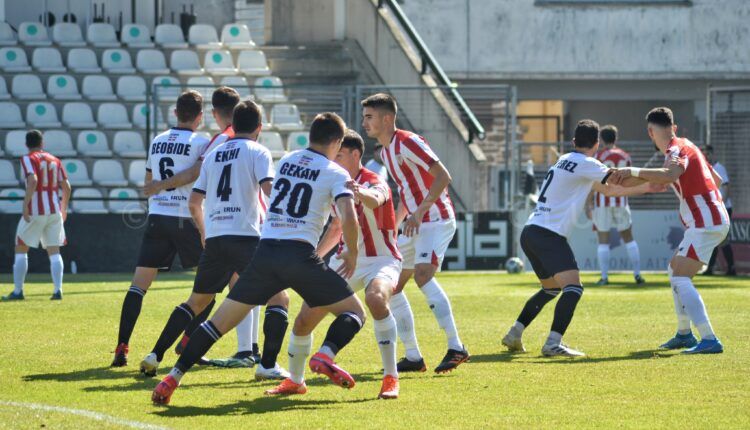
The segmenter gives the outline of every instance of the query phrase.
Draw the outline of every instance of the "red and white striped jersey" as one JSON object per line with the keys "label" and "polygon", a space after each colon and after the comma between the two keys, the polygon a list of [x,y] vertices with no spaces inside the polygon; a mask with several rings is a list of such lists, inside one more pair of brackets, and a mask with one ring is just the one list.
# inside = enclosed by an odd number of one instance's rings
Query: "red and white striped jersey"
{"label": "red and white striped jersey", "polygon": [[59,159],[51,154],[40,150],[34,151],[22,157],[21,162],[24,178],[32,174],[36,174],[37,178],[37,183],[36,190],[33,194],[29,206],[30,215],[46,215],[60,213],[59,196],[59,191],[62,181],[67,180],[67,175]]}
{"label": "red and white striped jersey", "polygon": [[[381,156],[390,175],[397,183],[401,200],[410,214],[416,211],[419,206],[427,195],[434,179],[429,172],[430,166],[440,160],[424,138],[411,132],[397,129],[390,144],[382,149]],[[456,218],[452,202],[446,189],[435,203],[423,217],[423,222],[435,221]]]}
{"label": "red and white striped jersey", "polygon": [[680,202],[680,216],[684,225],[689,228],[704,228],[713,226],[728,225],[730,221],[718,188],[713,179],[713,169],[699,149],[686,138],[674,138],[668,146],[665,157],[665,163],[674,160],[683,165],[684,172],[672,186]]}
{"label": "red and white striped jersey", "polygon": [[[380,193],[386,200],[382,205],[374,209],[370,209],[358,201],[355,206],[360,227],[361,233],[358,240],[359,257],[368,257],[391,256],[401,261],[402,258],[397,246],[397,232],[394,209],[391,191],[388,185],[378,174],[363,167],[354,180],[363,187]],[[342,239],[339,244],[338,254],[343,253],[346,247]],[[335,205],[332,212],[334,216],[338,216]]]}
{"label": "red and white striped jersey", "polygon": [[235,133],[232,126],[229,125],[220,133],[214,135],[209,142],[204,151],[200,154],[200,159],[203,160],[204,156],[214,149],[216,148],[235,136]]}
{"label": "red and white striped jersey", "polygon": [[[630,167],[632,163],[630,155],[625,151],[616,147],[614,148],[604,149],[596,154],[595,158],[601,162],[606,166],[610,168],[617,168]],[[608,197],[600,193],[595,193],[594,198],[596,207],[628,207],[628,199],[626,196],[620,197]]]}

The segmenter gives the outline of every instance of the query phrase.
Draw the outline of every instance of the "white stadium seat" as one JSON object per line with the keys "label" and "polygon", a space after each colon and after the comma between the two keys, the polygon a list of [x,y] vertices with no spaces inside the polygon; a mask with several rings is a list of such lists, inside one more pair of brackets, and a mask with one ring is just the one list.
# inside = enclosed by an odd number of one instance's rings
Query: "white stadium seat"
{"label": "white stadium seat", "polygon": [[221,42],[225,48],[234,50],[247,49],[254,49],[256,46],[251,37],[248,27],[243,24],[233,23],[231,24],[227,24],[223,26],[221,34]]}
{"label": "white stadium seat", "polygon": [[[153,108],[148,106],[144,103],[140,103],[133,106],[132,115],[132,121],[136,128],[146,129],[148,114]],[[150,121],[150,129],[161,129],[167,127],[160,108],[157,108],[155,112],[151,114]]]}
{"label": "white stadium seat", "polygon": [[134,131],[119,131],[114,134],[113,149],[118,156],[126,158],[145,158],[146,154],[142,134]]}
{"label": "white stadium seat", "polygon": [[9,100],[11,97],[9,93],[8,92],[7,86],[4,78],[0,77],[0,100]]}
{"label": "white stadium seat", "polygon": [[23,213],[23,204],[25,193],[24,189],[16,188],[8,188],[0,190],[0,197],[17,197],[17,199],[11,200],[6,200],[4,199],[0,200],[0,213],[19,214]]}
{"label": "white stadium seat", "polygon": [[146,82],[141,76],[121,76],[117,82],[117,96],[126,101],[145,101],[146,97]]}
{"label": "white stadium seat", "polygon": [[53,47],[41,47],[35,49],[32,54],[32,64],[33,68],[40,72],[49,73],[63,73],[67,71],[64,65],[63,66],[62,56],[59,50]]}
{"label": "white stadium seat", "polygon": [[299,131],[305,128],[301,120],[299,111],[296,105],[283,103],[285,104],[276,104],[271,109],[270,121],[276,129],[283,131]]}
{"label": "white stadium seat", "polygon": [[188,44],[185,42],[184,35],[181,28],[174,24],[159,24],[155,30],[155,42],[163,48],[172,49],[183,49],[188,47]]}
{"label": "white stadium seat", "polygon": [[39,100],[46,99],[47,97],[43,90],[41,81],[37,75],[27,74],[21,74],[13,76],[11,87],[11,92],[14,98],[22,100]]}
{"label": "white stadium seat", "polygon": [[15,46],[18,42],[15,33],[8,23],[0,20],[0,46]]}
{"label": "white stadium seat", "polygon": [[90,74],[93,73],[99,73],[102,71],[98,64],[96,55],[93,50],[86,48],[74,48],[69,51],[67,55],[67,67],[72,71],[78,73]]}
{"label": "white stadium seat", "polygon": [[271,102],[273,103],[286,102],[287,98],[284,92],[283,84],[280,78],[272,76],[271,76],[257,78],[254,82],[254,90],[256,98],[260,103]]}
{"label": "white stadium seat", "polygon": [[81,156],[96,157],[111,157],[113,152],[109,149],[107,137],[103,132],[96,130],[83,130],[78,134],[76,147]]}
{"label": "white stadium seat", "polygon": [[228,86],[234,88],[239,94],[242,100],[253,100],[254,98],[249,88],[248,82],[244,76],[227,76],[222,78],[220,85],[224,86]]}
{"label": "white stadium seat", "polygon": [[82,87],[82,93],[85,98],[89,100],[104,101],[113,101],[117,99],[113,92],[112,85],[110,79],[103,75],[88,75],[83,78]]}
{"label": "white stadium seat", "polygon": [[0,186],[6,187],[11,186],[18,186],[19,180],[16,176],[14,167],[12,162],[9,160],[0,159]]}
{"label": "white stadium seat", "polygon": [[20,42],[27,46],[51,46],[52,42],[49,37],[47,29],[42,23],[36,22],[23,22],[19,25],[18,32],[18,38]]}
{"label": "white stadium seat", "polygon": [[263,76],[270,75],[270,72],[265,55],[262,51],[250,50],[244,50],[239,53],[238,60],[238,68],[241,73],[253,76]]}
{"label": "white stadium seat", "polygon": [[93,181],[100,186],[111,187],[122,187],[127,186],[128,183],[125,177],[122,165],[119,160],[106,159],[104,160],[98,160],[94,162],[92,176]]}
{"label": "white stadium seat", "polygon": [[69,181],[72,186],[89,186],[93,184],[88,174],[88,170],[85,163],[78,159],[63,159],[61,162],[66,172]]}
{"label": "white stadium seat", "polygon": [[166,60],[162,51],[155,49],[143,49],[138,52],[136,59],[136,68],[141,72],[148,74],[156,74],[158,75],[171,73],[166,64]]}
{"label": "white stadium seat", "polygon": [[59,121],[55,106],[47,102],[34,102],[27,105],[26,116],[26,122],[33,127],[40,128],[58,128],[62,125]]}
{"label": "white stadium seat", "polygon": [[303,131],[299,131],[290,133],[287,138],[287,149],[290,151],[307,148],[309,145],[309,139],[308,132]]}
{"label": "white stadium seat", "polygon": [[201,93],[205,101],[211,100],[212,94],[215,88],[215,83],[211,77],[207,76],[196,76],[188,79],[187,84],[187,89],[192,89]]}
{"label": "white stadium seat", "polygon": [[11,102],[0,102],[0,128],[22,128],[26,125],[22,118],[20,107],[16,104]]}
{"label": "white stadium seat", "polygon": [[[73,190],[72,197],[72,208],[75,213],[88,214],[104,214],[108,213],[103,200],[88,200],[92,198],[102,198],[102,193],[98,189],[92,188],[78,188]],[[87,200],[78,200],[81,198],[86,198]]]}
{"label": "white stadium seat", "polygon": [[205,24],[195,24],[190,27],[188,34],[188,42],[193,45],[198,49],[218,49],[222,46],[219,41],[216,29],[213,25]]}
{"label": "white stadium seat", "polygon": [[47,82],[47,94],[55,100],[80,100],[82,97],[79,91],[76,80],[71,75],[61,75],[58,74],[50,76]]}
{"label": "white stadium seat", "polygon": [[259,143],[269,149],[273,158],[276,159],[283,157],[286,153],[281,135],[277,132],[268,132],[264,131],[259,134],[258,143]]}
{"label": "white stadium seat", "polygon": [[64,47],[81,47],[86,45],[86,42],[84,41],[81,29],[78,24],[61,22],[56,24],[52,28],[52,40],[57,44]]}
{"label": "white stadium seat", "polygon": [[28,72],[32,70],[28,63],[28,59],[24,50],[17,47],[5,47],[0,49],[0,68],[6,72]]}
{"label": "white stadium seat", "polygon": [[205,53],[204,60],[204,68],[207,73],[214,75],[234,75],[238,74],[238,70],[235,66],[229,51],[223,50],[210,50]]}
{"label": "white stadium seat", "polygon": [[144,203],[140,201],[128,200],[123,199],[134,199],[139,197],[138,192],[131,188],[115,188],[110,190],[109,195],[110,200],[109,200],[108,204],[110,212],[118,214],[145,213]]}
{"label": "white stadium seat", "polygon": [[91,23],[87,29],[87,42],[97,48],[116,48],[121,46],[116,34],[115,29],[110,23]]}
{"label": "white stadium seat", "polygon": [[92,110],[89,104],[84,102],[72,102],[64,105],[63,109],[62,120],[66,127],[77,129],[85,129],[96,128],[97,124],[94,120]]}
{"label": "white stadium seat", "polygon": [[[175,104],[171,104],[167,109],[167,125],[170,127],[177,127],[178,121],[175,112],[176,106]],[[211,115],[211,110],[206,110],[206,106],[204,106],[204,117],[207,115]],[[204,118],[203,122],[205,123],[206,119]]]}
{"label": "white stadium seat", "polygon": [[121,34],[121,42],[131,48],[153,48],[154,44],[151,40],[151,36],[149,28],[141,24],[125,24],[122,29]]}
{"label": "white stadium seat", "polygon": [[128,170],[128,179],[130,183],[137,187],[143,187],[145,178],[146,168],[146,160],[135,160],[130,163]]}
{"label": "white stadium seat", "polygon": [[46,151],[58,157],[71,157],[76,156],[77,153],[72,144],[72,141],[70,135],[67,131],[59,130],[49,130],[44,132],[43,137],[44,147]]}
{"label": "white stadium seat", "polygon": [[106,49],[102,55],[102,67],[106,72],[121,74],[131,74],[136,72],[133,66],[131,57],[128,51],[124,49]]}
{"label": "white stadium seat", "polygon": [[5,151],[7,151],[8,155],[12,157],[19,157],[29,152],[25,145],[25,136],[27,132],[26,130],[11,130],[6,134],[5,139]]}
{"label": "white stadium seat", "polygon": [[259,109],[260,109],[261,115],[262,125],[264,129],[268,129],[272,128],[272,124],[268,115],[263,105],[258,105]]}
{"label": "white stadium seat", "polygon": [[180,81],[176,78],[171,76],[158,76],[152,79],[151,86],[153,97],[161,101],[168,101],[175,100],[180,95],[181,89]]}
{"label": "white stadium seat", "polygon": [[204,70],[200,65],[197,54],[191,50],[174,50],[170,56],[170,68],[175,72],[181,75],[199,76],[204,74]]}
{"label": "white stadium seat", "polygon": [[132,128],[132,124],[128,119],[127,111],[124,105],[117,103],[102,103],[99,107],[97,113],[97,120],[100,126],[105,129],[128,129]]}

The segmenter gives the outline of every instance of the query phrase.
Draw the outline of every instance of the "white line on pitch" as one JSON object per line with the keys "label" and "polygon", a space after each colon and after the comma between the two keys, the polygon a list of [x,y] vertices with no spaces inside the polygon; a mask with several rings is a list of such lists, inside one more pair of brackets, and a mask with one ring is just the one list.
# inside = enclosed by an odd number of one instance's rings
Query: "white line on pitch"
{"label": "white line on pitch", "polygon": [[166,428],[159,426],[141,422],[123,419],[97,412],[86,410],[34,403],[3,401],[0,400],[0,405],[26,409],[46,411],[56,412],[84,417],[96,420],[137,429],[154,430],[161,430]]}

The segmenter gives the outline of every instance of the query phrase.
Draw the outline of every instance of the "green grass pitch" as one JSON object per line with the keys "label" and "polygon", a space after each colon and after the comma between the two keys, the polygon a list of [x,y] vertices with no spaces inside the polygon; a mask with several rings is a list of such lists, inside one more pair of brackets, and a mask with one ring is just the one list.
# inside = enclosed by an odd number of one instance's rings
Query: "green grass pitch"
{"label": "green grass pitch", "polygon": [[[377,400],[381,367],[371,321],[340,355],[339,363],[354,375],[358,383],[352,391],[344,390],[308,373],[308,394],[289,398],[267,398],[261,393],[274,384],[255,382],[249,369],[197,368],[187,375],[168,407],[156,407],[150,403],[150,392],[159,380],[141,378],[136,369],[156,339],[172,309],[189,295],[192,273],[163,275],[148,293],[131,342],[130,364],[127,368],[110,369],[122,299],[129,284],[129,275],[66,275],[63,302],[50,302],[51,286],[48,276],[32,275],[26,286],[26,302],[0,303],[0,428],[278,428],[324,428],[365,429],[414,428],[750,428],[750,281],[746,278],[696,277],[717,333],[727,348],[724,354],[711,356],[683,356],[655,348],[673,334],[676,320],[665,274],[647,274],[648,285],[636,287],[629,275],[612,275],[613,286],[587,288],[564,341],[588,354],[584,359],[544,359],[539,353],[552,319],[553,302],[524,334],[528,354],[507,354],[499,342],[525,301],[537,288],[532,275],[445,273],[438,277],[450,296],[462,339],[473,356],[471,362],[444,376],[431,372],[445,352],[445,338],[413,283],[406,289],[415,312],[418,338],[430,371],[401,376],[401,397],[394,401]],[[226,335],[209,354],[212,358],[232,355],[236,346],[235,334]],[[176,360],[172,351],[166,355],[158,376],[162,377]],[[316,348],[324,338],[328,318],[315,333]],[[290,319],[294,316],[302,301],[293,294]],[[593,285],[595,274],[586,274],[583,283]],[[279,358],[286,367],[286,344]],[[3,294],[10,292],[10,284],[2,285]]]}

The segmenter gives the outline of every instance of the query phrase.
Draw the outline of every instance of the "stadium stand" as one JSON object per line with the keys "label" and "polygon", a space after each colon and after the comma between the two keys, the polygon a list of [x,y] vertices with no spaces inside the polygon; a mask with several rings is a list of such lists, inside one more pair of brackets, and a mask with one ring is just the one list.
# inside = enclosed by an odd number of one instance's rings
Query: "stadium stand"
{"label": "stadium stand", "polygon": [[59,50],[53,47],[41,47],[34,49],[32,56],[32,65],[35,70],[42,73],[65,73],[67,70],[63,63],[62,56]]}

